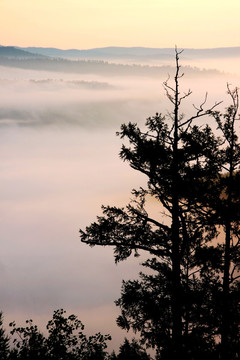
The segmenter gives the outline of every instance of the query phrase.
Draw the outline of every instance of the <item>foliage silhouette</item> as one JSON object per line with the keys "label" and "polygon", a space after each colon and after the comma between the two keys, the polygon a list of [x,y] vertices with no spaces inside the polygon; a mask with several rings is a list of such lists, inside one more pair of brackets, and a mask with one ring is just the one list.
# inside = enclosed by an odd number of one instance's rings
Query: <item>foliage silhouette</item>
{"label": "foliage silhouette", "polygon": [[[67,317],[66,312],[62,308],[54,311],[52,319],[47,323],[47,327],[48,336],[43,335],[31,319],[26,321],[26,327],[17,327],[15,321],[11,322],[10,325],[12,338],[5,335],[5,331],[2,324],[2,312],[0,318],[0,350],[1,360],[117,360],[151,360],[151,357],[147,354],[145,349],[138,341],[133,338],[131,342],[125,338],[123,345],[120,345],[118,356],[114,350],[110,355],[107,351],[107,341],[111,340],[111,336],[98,333],[87,337],[83,332],[84,326],[77,316],[73,314]],[[12,345],[10,348],[10,341]]]}
{"label": "foliage silhouette", "polygon": [[106,349],[107,345],[106,342],[111,339],[110,335],[103,335],[100,333],[88,337],[83,333],[84,327],[83,325],[76,315],[65,316],[66,312],[62,309],[59,309],[53,312],[53,318],[47,323],[48,337],[44,337],[44,335],[40,333],[37,326],[33,324],[32,320],[26,320],[27,327],[17,327],[15,322],[10,323],[11,328],[12,326],[11,334],[16,336],[13,341],[14,347],[10,353],[10,359],[13,360],[34,360],[94,360],[104,360],[107,355]]}

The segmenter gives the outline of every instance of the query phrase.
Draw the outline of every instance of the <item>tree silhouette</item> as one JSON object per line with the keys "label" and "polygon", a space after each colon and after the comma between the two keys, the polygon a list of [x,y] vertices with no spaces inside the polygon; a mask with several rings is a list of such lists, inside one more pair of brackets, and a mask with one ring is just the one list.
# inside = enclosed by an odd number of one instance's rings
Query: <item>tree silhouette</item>
{"label": "tree silhouette", "polygon": [[[190,350],[187,338],[193,335],[192,326],[190,322],[190,314],[191,282],[198,283],[198,279],[193,275],[198,271],[195,256],[200,248],[208,243],[215,235],[215,228],[200,218],[196,209],[196,194],[202,186],[203,180],[217,171],[215,167],[206,167],[204,159],[211,153],[215,153],[218,146],[218,140],[207,125],[203,129],[192,123],[197,119],[211,114],[218,103],[205,111],[204,107],[207,97],[199,107],[195,107],[195,114],[186,119],[180,111],[182,102],[191,95],[191,91],[182,94],[179,90],[179,80],[184,75],[180,73],[179,57],[180,53],[176,48],[176,71],[174,79],[174,86],[170,86],[169,79],[163,84],[168,98],[173,106],[173,111],[164,116],[158,113],[146,120],[146,130],[142,131],[136,124],[130,123],[121,125],[121,131],[117,134],[122,138],[127,138],[130,144],[129,148],[123,145],[119,156],[129,163],[132,168],[145,174],[148,178],[147,189],[132,190],[134,198],[126,208],[103,206],[103,216],[99,216],[96,222],[87,227],[85,231],[80,230],[81,241],[90,245],[113,246],[116,262],[126,259],[134,252],[137,257],[141,250],[146,251],[150,257],[148,265],[151,269],[158,272],[155,283],[159,280],[163,285],[158,294],[161,299],[163,316],[155,316],[154,321],[158,322],[161,334],[154,341],[151,337],[150,344],[158,347],[159,353],[169,359],[177,359],[188,354]],[[150,216],[147,210],[147,203],[149,196],[159,201],[160,211],[164,209],[167,219]],[[122,310],[121,326],[125,321],[125,328],[133,324]],[[141,325],[151,330],[152,323],[147,321]],[[148,337],[145,330],[143,340],[148,342]]]}
{"label": "tree silhouette", "polygon": [[215,179],[215,189],[217,189],[219,195],[210,201],[208,205],[215,214],[214,219],[215,223],[222,227],[225,237],[223,244],[221,247],[223,252],[222,263],[222,269],[223,275],[220,312],[221,316],[220,332],[221,336],[221,360],[234,359],[238,351],[236,347],[239,340],[239,325],[240,321],[239,314],[240,297],[239,288],[239,271],[240,261],[239,254],[240,248],[239,237],[240,229],[239,225],[240,215],[239,189],[240,179],[239,166],[240,168],[240,146],[236,128],[236,123],[239,118],[238,116],[239,102],[238,88],[232,90],[228,83],[227,91],[231,98],[232,104],[227,108],[225,113],[221,113],[216,111],[212,114],[216,121],[221,134],[222,145],[219,149],[220,158],[218,175]]}

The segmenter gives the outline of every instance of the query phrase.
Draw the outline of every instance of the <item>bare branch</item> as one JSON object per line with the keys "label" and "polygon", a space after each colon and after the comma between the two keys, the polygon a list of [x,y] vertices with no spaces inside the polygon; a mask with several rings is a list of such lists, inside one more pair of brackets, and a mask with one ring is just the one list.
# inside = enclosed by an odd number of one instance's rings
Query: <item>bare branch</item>
{"label": "bare branch", "polygon": [[179,105],[182,101],[183,100],[192,94],[192,91],[189,89],[187,93],[183,93],[185,94],[181,97],[180,97],[179,101]]}
{"label": "bare branch", "polygon": [[217,102],[210,108],[206,110],[203,109],[203,107],[206,102],[206,96],[205,99],[203,103],[201,104],[199,108],[198,108],[194,105],[193,105],[194,107],[197,111],[197,113],[181,124],[180,123],[180,127],[184,127],[183,126],[190,123],[194,120],[201,117],[208,115],[210,115],[214,109],[222,103],[222,101],[218,102]]}
{"label": "bare branch", "polygon": [[169,85],[168,84],[169,79],[170,81],[170,76],[168,73],[168,77],[167,80],[163,82],[164,89],[165,88],[166,88],[170,90],[174,93],[177,91]]}

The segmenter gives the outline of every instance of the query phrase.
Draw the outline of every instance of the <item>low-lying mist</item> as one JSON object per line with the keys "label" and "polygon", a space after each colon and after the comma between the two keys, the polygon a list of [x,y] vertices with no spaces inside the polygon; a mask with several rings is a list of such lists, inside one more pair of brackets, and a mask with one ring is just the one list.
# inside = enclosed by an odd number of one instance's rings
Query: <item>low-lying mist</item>
{"label": "low-lying mist", "polygon": [[[118,155],[122,142],[115,134],[122,123],[135,122],[142,126],[147,118],[158,112],[166,113],[171,110],[171,104],[166,98],[162,84],[168,77],[168,73],[160,78],[131,76],[109,76],[98,74],[75,74],[12,68],[0,66],[0,135],[0,182],[1,194],[0,217],[2,242],[0,264],[0,287],[1,293],[0,308],[4,313],[6,323],[15,319],[19,323],[30,317],[43,325],[51,317],[52,311],[60,307],[77,314],[90,332],[99,331],[113,334],[112,348],[118,346],[126,334],[117,328],[115,321],[118,311],[113,302],[120,295],[121,279],[137,278],[139,260],[133,259],[115,266],[111,249],[89,248],[79,241],[78,230],[90,224],[101,212],[101,204],[123,206],[129,202],[132,188],[146,185],[146,180],[143,175],[137,173],[119,159]],[[226,85],[228,81],[236,87],[239,83],[237,77],[222,74],[195,79],[186,75],[180,82],[184,93],[191,87],[193,94],[184,103],[182,111],[188,115],[195,111],[193,105],[198,106],[204,102],[206,90],[208,94],[206,107],[210,107],[216,102],[223,100],[220,109],[228,106],[230,101],[226,94]]]}

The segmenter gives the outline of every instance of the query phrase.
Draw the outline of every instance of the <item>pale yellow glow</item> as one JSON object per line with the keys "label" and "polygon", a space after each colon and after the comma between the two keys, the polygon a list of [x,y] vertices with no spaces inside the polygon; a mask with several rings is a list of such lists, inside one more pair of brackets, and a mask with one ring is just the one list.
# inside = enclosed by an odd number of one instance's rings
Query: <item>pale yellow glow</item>
{"label": "pale yellow glow", "polygon": [[135,46],[158,47],[172,47],[176,44],[180,47],[192,47],[196,48],[238,46],[240,45],[240,24],[239,20],[240,8],[240,0],[115,0],[0,0],[0,29],[1,37],[0,44],[5,45],[32,46],[53,46],[61,48],[77,48],[81,49],[108,46]]}

